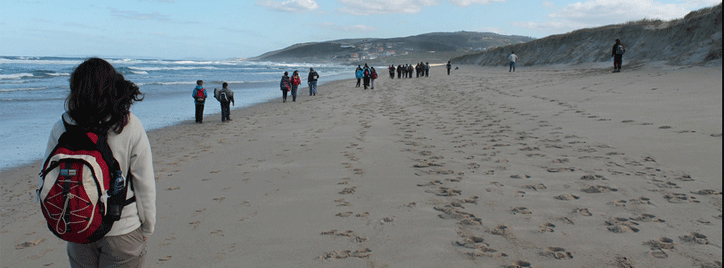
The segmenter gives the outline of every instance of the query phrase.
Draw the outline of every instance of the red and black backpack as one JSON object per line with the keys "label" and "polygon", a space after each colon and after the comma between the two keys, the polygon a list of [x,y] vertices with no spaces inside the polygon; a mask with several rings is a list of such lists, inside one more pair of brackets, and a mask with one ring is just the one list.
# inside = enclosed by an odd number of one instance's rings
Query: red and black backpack
{"label": "red and black backpack", "polygon": [[77,126],[70,125],[63,120],[66,130],[60,137],[57,144],[45,161],[39,175],[41,184],[37,192],[37,196],[41,204],[41,210],[47,222],[48,227],[55,235],[63,240],[78,243],[91,243],[99,240],[109,232],[115,221],[119,221],[123,207],[136,201],[134,196],[126,201],[126,194],[128,190],[131,178],[130,171],[127,179],[123,178],[118,161],[114,158],[107,139],[107,131],[94,131]]}

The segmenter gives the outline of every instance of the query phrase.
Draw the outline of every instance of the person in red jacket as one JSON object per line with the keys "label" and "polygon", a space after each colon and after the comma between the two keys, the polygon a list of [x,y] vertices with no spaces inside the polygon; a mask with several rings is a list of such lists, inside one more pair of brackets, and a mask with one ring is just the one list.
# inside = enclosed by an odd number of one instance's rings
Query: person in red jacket
{"label": "person in red jacket", "polygon": [[296,101],[297,93],[298,86],[301,84],[301,79],[297,70],[295,70],[291,78],[291,89],[292,101],[294,102]]}

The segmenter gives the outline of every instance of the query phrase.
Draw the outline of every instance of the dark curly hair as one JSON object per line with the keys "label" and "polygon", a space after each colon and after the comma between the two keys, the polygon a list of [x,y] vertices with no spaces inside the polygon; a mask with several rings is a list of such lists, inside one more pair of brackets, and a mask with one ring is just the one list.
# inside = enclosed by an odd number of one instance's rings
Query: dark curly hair
{"label": "dark curly hair", "polygon": [[130,108],[133,102],[143,100],[143,95],[134,83],[126,80],[111,64],[101,58],[90,58],[78,66],[71,75],[70,82],[70,92],[66,100],[66,111],[79,126],[96,131],[105,131],[112,130],[116,133],[121,133],[129,120]]}

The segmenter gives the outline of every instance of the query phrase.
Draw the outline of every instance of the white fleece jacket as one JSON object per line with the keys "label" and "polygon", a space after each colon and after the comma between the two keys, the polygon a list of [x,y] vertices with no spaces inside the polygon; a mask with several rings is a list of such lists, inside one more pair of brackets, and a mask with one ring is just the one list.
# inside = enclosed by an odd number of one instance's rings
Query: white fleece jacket
{"label": "white fleece jacket", "polygon": [[[136,202],[123,208],[121,219],[114,224],[107,236],[116,236],[129,233],[140,227],[144,236],[148,237],[153,233],[156,221],[156,190],[151,148],[147,135],[140,120],[131,112],[128,123],[119,135],[109,130],[108,137],[108,142],[114,156],[118,162],[125,178],[128,178],[129,167],[133,177],[132,183],[133,189],[128,191],[127,198],[136,197]],[[53,127],[48,142],[44,159],[48,156],[56,145],[61,134],[65,132],[65,127],[61,119]],[[67,113],[62,116],[69,124],[76,124]]]}

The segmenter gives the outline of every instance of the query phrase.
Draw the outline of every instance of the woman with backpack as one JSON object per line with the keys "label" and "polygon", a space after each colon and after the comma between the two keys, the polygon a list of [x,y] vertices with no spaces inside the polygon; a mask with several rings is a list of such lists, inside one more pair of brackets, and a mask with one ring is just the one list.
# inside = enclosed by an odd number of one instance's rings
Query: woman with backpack
{"label": "woman with backpack", "polygon": [[374,89],[374,83],[375,81],[378,77],[378,75],[374,67],[370,67],[370,71],[371,89]]}
{"label": "woman with backpack", "polygon": [[291,94],[294,102],[296,101],[297,93],[298,86],[301,84],[301,79],[297,70],[295,70],[291,78]]}
{"label": "woman with backpack", "polygon": [[[70,92],[66,100],[66,111],[52,129],[45,154],[58,156],[60,145],[70,143],[64,134],[91,137],[91,145],[110,149],[112,155],[105,155],[103,159],[115,159],[113,167],[122,176],[104,176],[118,182],[127,183],[125,196],[121,196],[125,203],[115,215],[121,219],[113,222],[109,231],[103,235],[86,237],[77,237],[84,235],[74,223],[94,217],[80,219],[73,203],[79,203],[85,193],[95,194],[95,188],[89,192],[68,194],[85,188],[79,187],[62,190],[66,195],[66,205],[72,213],[60,213],[66,214],[59,229],[64,236],[73,231],[71,239],[62,238],[67,241],[67,252],[71,267],[143,267],[146,254],[146,240],[154,231],[156,220],[156,190],[151,150],[149,140],[141,122],[129,109],[134,102],[143,100],[143,95],[135,84],[127,80],[106,61],[98,58],[91,58],[77,66],[70,78]],[[85,169],[67,165],[56,176],[56,184],[66,185],[80,182],[75,180],[76,171],[79,178]],[[43,197],[43,192],[49,191],[47,181],[54,178],[47,176],[41,182],[40,198],[44,205],[51,197]],[[112,199],[117,197],[111,192],[117,188],[111,187],[105,214],[111,215]],[[103,145],[95,145],[93,138],[106,141]],[[102,205],[107,202],[101,198],[95,205]],[[69,240],[90,241],[76,243]],[[87,181],[83,179],[82,182],[85,186]],[[57,182],[61,178],[65,182]]]}
{"label": "woman with backpack", "polygon": [[283,96],[283,103],[287,102],[286,101],[288,92],[291,88],[291,83],[289,75],[288,77],[288,72],[285,71],[280,83],[280,88],[282,92]]}

